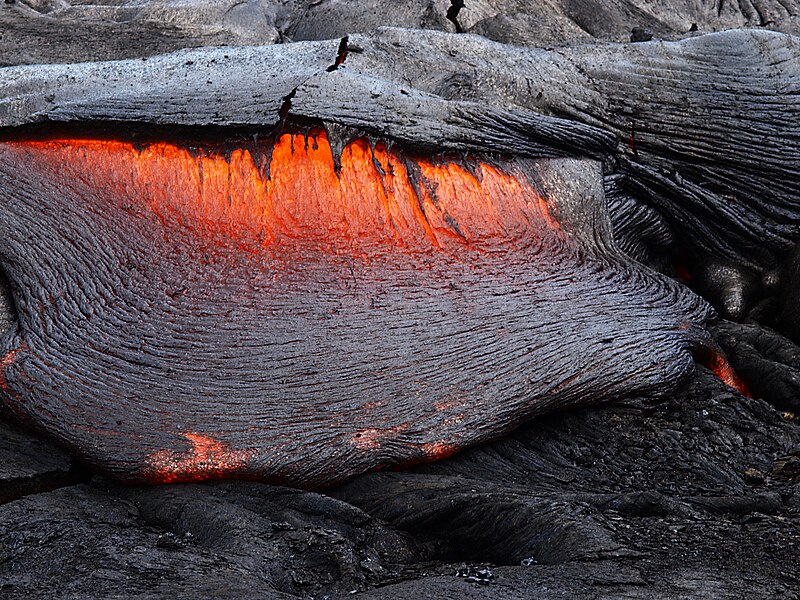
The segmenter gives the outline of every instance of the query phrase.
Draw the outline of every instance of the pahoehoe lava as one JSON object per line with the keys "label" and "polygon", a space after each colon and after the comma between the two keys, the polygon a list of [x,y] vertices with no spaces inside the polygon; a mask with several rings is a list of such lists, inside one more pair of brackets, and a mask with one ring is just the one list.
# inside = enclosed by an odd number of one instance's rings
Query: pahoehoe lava
{"label": "pahoehoe lava", "polygon": [[19,323],[2,340],[0,395],[6,413],[45,432],[90,464],[124,481],[164,482],[240,477],[319,488],[369,470],[433,460],[504,433],[538,413],[624,397],[667,393],[693,371],[692,348],[705,343],[710,307],[688,289],[622,255],[612,240],[599,163],[590,160],[448,155],[433,158],[361,138],[346,144],[336,165],[325,131],[316,129],[241,142],[137,142],[88,136],[18,138],[0,143],[0,262],[11,284]]}

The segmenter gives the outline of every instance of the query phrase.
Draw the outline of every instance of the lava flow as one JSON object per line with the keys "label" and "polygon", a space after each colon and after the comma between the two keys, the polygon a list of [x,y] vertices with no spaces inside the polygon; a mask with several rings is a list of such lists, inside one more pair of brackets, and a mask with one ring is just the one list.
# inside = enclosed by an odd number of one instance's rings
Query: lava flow
{"label": "lava flow", "polygon": [[154,483],[237,477],[318,489],[370,470],[432,461],[502,435],[542,412],[673,390],[694,371],[690,348],[709,315],[709,306],[688,289],[619,255],[611,241],[600,167],[593,161],[567,159],[424,157],[362,139],[351,142],[335,158],[325,132],[285,133],[274,139],[205,144],[66,138],[0,142],[0,264],[11,282],[18,316],[18,335],[3,339],[0,400],[18,418],[43,430],[88,463],[122,480]]}
{"label": "lava flow", "polygon": [[190,449],[184,452],[168,450],[161,450],[151,455],[148,460],[150,467],[148,477],[151,483],[165,483],[194,482],[227,477],[234,477],[245,469],[251,453],[243,450],[232,450],[225,445],[206,436],[192,433],[185,433],[181,435],[190,445]]}

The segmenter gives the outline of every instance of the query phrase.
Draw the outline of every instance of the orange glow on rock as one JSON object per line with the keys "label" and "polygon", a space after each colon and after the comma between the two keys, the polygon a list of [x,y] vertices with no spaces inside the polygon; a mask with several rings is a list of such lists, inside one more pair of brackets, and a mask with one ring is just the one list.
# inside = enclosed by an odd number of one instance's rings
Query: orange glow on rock
{"label": "orange glow on rock", "polygon": [[181,436],[190,443],[191,447],[187,452],[179,452],[168,450],[161,450],[149,456],[148,461],[151,467],[150,482],[157,483],[193,482],[235,476],[246,468],[251,452],[233,449],[209,437],[193,433],[185,433]]}
{"label": "orange glow on rock", "polygon": [[458,452],[459,448],[455,445],[442,442],[435,442],[431,443],[427,443],[422,446],[422,450],[426,460],[434,461],[443,459],[451,456]]}
{"label": "orange glow on rock", "polygon": [[[8,396],[21,389],[32,419],[90,462],[130,482],[172,483],[238,477],[309,486],[326,485],[369,470],[437,460],[509,430],[512,425],[543,410],[605,400],[673,381],[692,372],[687,345],[706,310],[679,287],[604,253],[614,248],[597,243],[599,232],[570,211],[579,203],[601,201],[548,182],[571,175],[569,163],[497,159],[428,159],[361,139],[348,144],[335,159],[324,131],[206,145],[76,138],[1,142],[0,151],[7,169],[9,218],[3,221],[20,258],[23,296],[20,316],[32,348],[7,373]],[[652,331],[651,353],[634,355],[629,344]],[[41,224],[32,237],[14,222]],[[683,331],[673,332],[664,324],[684,321]],[[616,327],[624,334],[601,342]],[[15,359],[10,353],[0,363],[5,368]],[[572,354],[588,349],[586,361]]]}
{"label": "orange glow on rock", "polygon": [[0,360],[0,386],[3,390],[8,391],[5,373],[7,367],[15,361],[17,356],[25,347],[20,347],[8,351]]}
{"label": "orange glow on rock", "polygon": [[363,429],[355,433],[351,439],[352,444],[359,450],[375,450],[380,448],[383,443],[395,439],[404,431],[408,428],[409,424],[405,423],[394,427],[386,429],[373,428]]}
{"label": "orange glow on rock", "polygon": [[130,200],[132,210],[150,209],[159,217],[192,229],[200,239],[213,244],[232,245],[256,251],[287,250],[297,246],[358,255],[372,254],[375,249],[386,246],[414,251],[437,249],[454,250],[465,245],[481,250],[502,240],[509,250],[530,244],[548,230],[552,236],[558,229],[543,199],[524,178],[505,173],[486,163],[476,162],[471,172],[453,162],[434,163],[379,145],[373,149],[365,139],[354,141],[344,148],[338,174],[325,132],[317,131],[310,135],[284,134],[273,143],[268,141],[223,153],[159,142],[139,148],[131,143],[111,140],[69,139],[6,142],[27,148],[34,160],[56,161],[68,181],[70,176],[95,180],[97,187]]}
{"label": "orange glow on rock", "polygon": [[723,355],[719,352],[710,348],[707,354],[704,358],[703,364],[713,372],[723,383],[733,388],[746,397],[753,397],[745,382],[739,377]]}

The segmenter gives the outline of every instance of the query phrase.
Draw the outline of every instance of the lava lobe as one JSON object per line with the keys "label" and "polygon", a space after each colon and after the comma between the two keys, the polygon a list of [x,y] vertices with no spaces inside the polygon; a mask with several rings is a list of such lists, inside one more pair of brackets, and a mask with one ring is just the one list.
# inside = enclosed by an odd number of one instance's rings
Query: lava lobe
{"label": "lava lobe", "polygon": [[422,156],[362,139],[347,144],[336,161],[322,129],[224,145],[73,137],[13,140],[0,143],[0,263],[11,284],[19,323],[2,340],[0,399],[5,411],[22,422],[42,430],[90,464],[126,481],[167,482],[239,477],[319,488],[369,470],[434,460],[506,432],[540,412],[632,396],[667,393],[694,370],[690,348],[702,342],[710,308],[690,291],[624,257],[612,242],[598,164],[589,160]]}

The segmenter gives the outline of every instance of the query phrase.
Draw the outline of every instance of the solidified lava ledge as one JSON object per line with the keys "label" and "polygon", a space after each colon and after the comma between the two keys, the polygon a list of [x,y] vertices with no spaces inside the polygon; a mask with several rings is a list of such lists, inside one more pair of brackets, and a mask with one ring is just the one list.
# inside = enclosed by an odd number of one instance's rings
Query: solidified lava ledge
{"label": "solidified lava ledge", "polygon": [[138,142],[87,136],[15,138],[0,142],[0,265],[10,281],[19,324],[2,339],[0,398],[7,414],[48,434],[89,464],[124,481],[171,482],[237,477],[319,488],[374,469],[432,461],[507,432],[538,413],[626,397],[667,394],[693,372],[692,348],[707,344],[708,305],[685,287],[625,257],[612,241],[599,164],[590,160],[460,156],[427,157],[362,138],[346,144],[336,162],[324,129],[219,145],[179,142]]}

